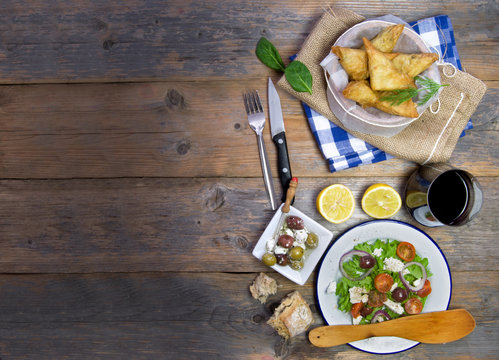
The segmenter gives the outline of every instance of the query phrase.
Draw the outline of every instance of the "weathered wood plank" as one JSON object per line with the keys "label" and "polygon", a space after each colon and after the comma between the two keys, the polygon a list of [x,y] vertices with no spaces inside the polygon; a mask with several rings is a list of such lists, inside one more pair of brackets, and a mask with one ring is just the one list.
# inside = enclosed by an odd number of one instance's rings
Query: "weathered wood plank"
{"label": "weathered wood plank", "polygon": [[[210,177],[217,176],[240,177],[262,177],[255,136],[248,124],[241,97],[242,87],[239,81],[219,82],[55,85],[7,86],[0,88],[0,110],[2,114],[0,125],[0,172],[2,178],[147,177]],[[473,117],[476,128],[459,141],[451,162],[478,175],[489,176],[498,174],[497,121],[498,111],[495,100],[499,82],[488,82],[490,89]],[[292,170],[294,174],[301,177],[330,176],[327,164],[316,144],[299,101],[281,91]],[[409,174],[415,168],[411,162],[395,160],[343,171],[331,176],[397,176]],[[273,173],[277,173],[275,148],[271,141],[268,124],[264,132]],[[258,88],[264,94],[265,78],[246,83],[244,88]]]}
{"label": "weathered wood plank", "polygon": [[[276,273],[270,272],[280,285],[278,293],[270,297],[264,305],[250,297],[248,287],[256,274],[184,273],[99,274],[83,275],[0,275],[1,290],[0,295],[0,354],[10,359],[25,358],[103,358],[110,359],[126,357],[135,359],[156,358],[195,359],[199,358],[256,359],[277,357],[296,358],[310,358],[353,357],[366,359],[372,356],[353,349],[346,345],[327,349],[314,348],[302,334],[285,343],[266,323],[277,303],[288,293],[298,289],[310,305],[314,316],[314,327],[325,324],[315,301],[314,287],[311,283],[301,288]],[[451,357],[492,358],[497,348],[497,344],[491,346],[489,336],[497,330],[497,313],[488,301],[497,292],[496,273],[454,272],[453,277],[453,292],[451,308],[466,308],[476,318],[477,326],[473,333],[458,342],[442,345],[420,345],[406,353],[387,356],[390,360],[401,357],[442,359]],[[472,281],[478,275],[483,281]]]}
{"label": "weathered wood plank", "polygon": [[[15,273],[119,272],[136,271],[206,271],[253,272],[267,269],[250,253],[272,216],[261,179],[210,179],[137,179],[0,181],[0,237],[3,241],[0,256],[0,272]],[[360,199],[366,188],[375,182],[382,182],[392,185],[402,193],[406,178],[360,178],[301,178],[295,205],[334,232],[335,237],[352,226],[370,219],[360,208]],[[478,218],[464,227],[424,229],[434,238],[445,253],[451,267],[461,271],[467,270],[486,271],[496,268],[497,258],[483,254],[494,254],[498,228],[495,214],[499,187],[498,178],[480,177],[485,194],[484,206]],[[321,189],[335,182],[343,183],[351,188],[357,201],[357,207],[351,219],[341,225],[333,225],[322,219],[315,208],[315,198]],[[415,224],[403,208],[394,218]]]}
{"label": "weathered wood plank", "polygon": [[[149,80],[237,79],[271,72],[262,66],[254,56],[255,44],[262,35],[272,39],[286,58],[297,51],[328,4],[321,1],[242,1],[220,2],[215,0],[194,2],[188,5],[183,1],[133,0],[121,1],[117,3],[80,0],[75,2],[54,5],[50,2],[31,1],[28,6],[21,0],[3,1],[0,11],[3,20],[0,29],[0,82],[7,83],[144,81]],[[470,2],[437,0],[437,1],[374,2],[365,1],[336,1],[333,5],[350,9],[369,18],[387,14],[393,14],[410,21],[444,13],[451,17],[463,63],[470,73],[485,80],[497,80],[499,69],[497,63],[497,4],[492,0]]]}

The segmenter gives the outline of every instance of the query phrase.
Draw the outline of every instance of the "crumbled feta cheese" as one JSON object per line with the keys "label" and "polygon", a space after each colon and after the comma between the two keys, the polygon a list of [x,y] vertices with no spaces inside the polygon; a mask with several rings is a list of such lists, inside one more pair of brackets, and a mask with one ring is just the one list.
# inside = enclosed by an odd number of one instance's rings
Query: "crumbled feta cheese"
{"label": "crumbled feta cheese", "polygon": [[350,298],[350,302],[353,304],[361,302],[366,303],[368,300],[368,292],[366,289],[359,287],[353,287],[349,289]]}
{"label": "crumbled feta cheese", "polygon": [[390,310],[400,315],[403,314],[404,310],[401,304],[393,301],[389,299],[387,299],[384,303]]}
{"label": "crumbled feta cheese", "polygon": [[383,250],[381,249],[383,248],[377,248],[373,250],[373,255],[378,257],[381,256]]}
{"label": "crumbled feta cheese", "polygon": [[276,240],[272,238],[271,238],[267,240],[266,247],[267,251],[272,252],[273,252],[276,245]]}
{"label": "crumbled feta cheese", "polygon": [[413,285],[414,287],[418,287],[420,286],[422,282],[422,278],[421,278],[414,280]]}
{"label": "crumbled feta cheese", "polygon": [[295,240],[299,243],[304,243],[306,240],[308,236],[308,233],[306,229],[301,229],[303,230],[294,230],[294,236]]}
{"label": "crumbled feta cheese", "polygon": [[299,243],[295,242],[294,245],[294,246],[298,246],[304,249],[305,251],[306,249],[306,244],[304,243]]}
{"label": "crumbled feta cheese", "polygon": [[410,273],[410,272],[407,268],[405,269],[404,269],[402,273],[404,276]]}
{"label": "crumbled feta cheese", "polygon": [[390,292],[393,292],[398,286],[398,285],[395,281],[390,290]]}
{"label": "crumbled feta cheese", "polygon": [[384,261],[384,268],[382,269],[394,272],[399,272],[403,269],[404,265],[401,261],[392,257],[388,258],[385,258]]}
{"label": "crumbled feta cheese", "polygon": [[274,253],[277,255],[282,254],[286,254],[288,253],[288,249],[280,246],[278,245],[277,245],[274,250]]}
{"label": "crumbled feta cheese", "polygon": [[353,325],[358,325],[363,318],[361,315],[357,316],[356,318],[352,318],[352,321]]}
{"label": "crumbled feta cheese", "polygon": [[334,293],[336,292],[336,288],[337,284],[336,281],[331,281],[326,289],[326,293],[329,294]]}
{"label": "crumbled feta cheese", "polygon": [[294,237],[294,234],[292,230],[288,228],[285,228],[280,231],[280,235],[288,235],[292,237]]}

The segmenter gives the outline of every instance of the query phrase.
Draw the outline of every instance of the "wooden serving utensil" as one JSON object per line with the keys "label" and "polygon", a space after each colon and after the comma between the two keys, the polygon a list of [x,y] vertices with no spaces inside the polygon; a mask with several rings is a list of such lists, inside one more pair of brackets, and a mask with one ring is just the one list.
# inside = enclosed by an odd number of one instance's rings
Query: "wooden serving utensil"
{"label": "wooden serving utensil", "polygon": [[290,181],[289,186],[286,193],[286,199],[284,204],[281,210],[283,214],[284,213],[288,213],[290,210],[290,205],[295,195],[297,186],[298,184],[298,179],[294,176]]}
{"label": "wooden serving utensil", "polygon": [[312,344],[319,347],[329,347],[377,336],[394,336],[425,343],[437,344],[451,342],[462,338],[471,333],[475,327],[475,320],[469,312],[463,309],[450,310],[413,315],[373,324],[361,325],[342,325],[324,326],[312,329],[309,333],[309,339]]}

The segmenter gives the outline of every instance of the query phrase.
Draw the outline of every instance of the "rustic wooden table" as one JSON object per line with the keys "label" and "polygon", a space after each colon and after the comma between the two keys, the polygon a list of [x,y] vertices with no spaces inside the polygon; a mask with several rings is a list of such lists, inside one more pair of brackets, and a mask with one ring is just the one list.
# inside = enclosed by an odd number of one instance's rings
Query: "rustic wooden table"
{"label": "rustic wooden table", "polygon": [[[303,334],[285,343],[266,322],[278,300],[297,288],[311,305],[316,325],[323,324],[314,296],[314,276],[303,286],[296,285],[261,264],[250,253],[273,214],[265,194],[254,133],[248,126],[241,95],[244,90],[256,88],[266,95],[267,76],[277,80],[279,75],[263,66],[254,55],[255,44],[262,35],[272,40],[286,59],[298,50],[328,3],[323,1],[145,1],[82,1],[3,0],[0,6],[0,175],[0,359],[170,359],[373,358],[346,345],[327,349],[314,348]],[[453,287],[450,308],[466,308],[478,323],[473,333],[460,341],[444,345],[421,345],[390,358],[497,358],[499,330],[497,220],[499,186],[497,100],[499,85],[498,5],[495,1],[334,1],[369,18],[390,13],[409,21],[447,13],[453,22],[458,48],[466,71],[485,82],[489,89],[473,117],[474,129],[459,141],[450,162],[477,175],[485,191],[485,202],[477,220],[460,228],[424,229],[444,251],[452,271]],[[332,183],[349,185],[358,201],[368,185],[382,181],[402,191],[405,181],[417,165],[397,159],[331,174],[315,143],[299,101],[280,90],[293,174],[301,179],[295,205],[334,232],[335,238],[348,228],[370,219],[357,207],[351,220],[336,226],[324,221],[314,207],[319,190]],[[247,287],[260,271],[270,274],[282,287],[264,305],[251,298]],[[276,171],[276,153],[266,126],[265,139],[274,175]],[[394,218],[415,224],[403,208]]]}

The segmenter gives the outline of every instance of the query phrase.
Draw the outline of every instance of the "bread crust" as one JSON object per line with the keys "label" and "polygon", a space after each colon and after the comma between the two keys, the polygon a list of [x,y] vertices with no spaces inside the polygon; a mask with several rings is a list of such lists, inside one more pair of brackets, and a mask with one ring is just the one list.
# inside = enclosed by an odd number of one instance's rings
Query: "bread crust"
{"label": "bread crust", "polygon": [[313,322],[313,316],[309,306],[298,291],[294,291],[287,296],[276,309],[272,317],[266,322],[273,327],[280,335],[286,339],[288,339],[304,332],[308,329]]}
{"label": "bread crust", "polygon": [[269,295],[277,294],[277,285],[276,281],[272,278],[261,272],[254,280],[252,284],[251,284],[249,288],[250,292],[254,298],[258,300],[262,303],[265,303]]}

